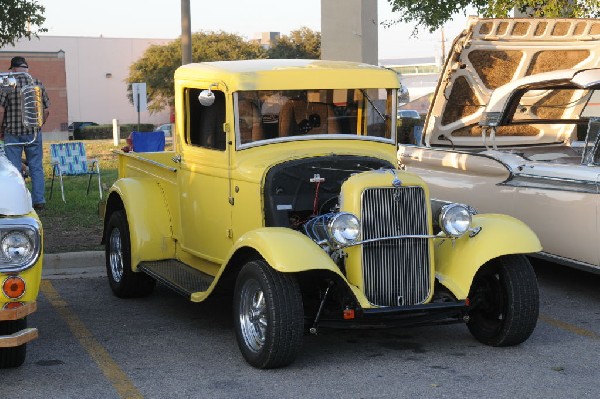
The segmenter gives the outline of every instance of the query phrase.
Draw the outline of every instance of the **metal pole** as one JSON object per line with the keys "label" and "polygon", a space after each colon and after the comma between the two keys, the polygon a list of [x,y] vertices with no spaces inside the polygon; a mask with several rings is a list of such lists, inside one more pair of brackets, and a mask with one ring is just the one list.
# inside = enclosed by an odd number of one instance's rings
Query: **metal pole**
{"label": "metal pole", "polygon": [[141,109],[140,102],[140,93],[138,90],[137,95],[137,104],[138,122],[138,128],[137,130],[139,133],[140,129],[140,107]]}
{"label": "metal pole", "polygon": [[181,27],[182,31],[181,38],[182,65],[188,64],[192,62],[191,30],[190,4],[190,0],[181,0]]}

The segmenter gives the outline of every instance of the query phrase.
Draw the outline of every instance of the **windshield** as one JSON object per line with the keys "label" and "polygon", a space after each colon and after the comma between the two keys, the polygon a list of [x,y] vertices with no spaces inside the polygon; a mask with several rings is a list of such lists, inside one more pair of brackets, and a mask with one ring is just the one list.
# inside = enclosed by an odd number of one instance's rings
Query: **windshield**
{"label": "windshield", "polygon": [[309,138],[343,138],[352,136],[393,139],[395,132],[390,128],[396,125],[390,116],[394,114],[395,89],[325,89],[323,90],[281,90],[259,91],[242,91],[235,93],[236,107],[236,132],[239,144],[243,145],[270,140],[291,140]]}
{"label": "windshield", "polygon": [[587,123],[587,118],[600,116],[600,91],[596,90],[589,90],[565,88],[566,89],[557,88],[555,89],[542,90],[538,89],[522,91],[519,102],[515,109],[512,119],[513,122],[530,123],[537,122],[542,123],[551,122],[558,123],[575,122],[583,118]]}

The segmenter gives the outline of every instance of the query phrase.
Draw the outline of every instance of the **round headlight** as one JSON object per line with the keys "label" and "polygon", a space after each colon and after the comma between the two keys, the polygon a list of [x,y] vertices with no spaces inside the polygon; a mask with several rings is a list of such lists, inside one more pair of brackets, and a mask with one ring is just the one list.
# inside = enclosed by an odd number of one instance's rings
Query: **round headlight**
{"label": "round headlight", "polygon": [[32,255],[34,248],[33,242],[29,238],[24,232],[16,231],[10,231],[2,239],[0,244],[2,252],[5,258],[15,263],[19,263],[27,261]]}
{"label": "round headlight", "polygon": [[462,204],[445,204],[441,209],[439,217],[439,224],[442,230],[449,236],[456,237],[463,235],[470,229],[472,216],[467,206]]}
{"label": "round headlight", "polygon": [[360,223],[357,217],[350,213],[341,212],[333,216],[328,223],[328,229],[329,237],[339,245],[349,245],[354,243],[358,239],[360,232]]}

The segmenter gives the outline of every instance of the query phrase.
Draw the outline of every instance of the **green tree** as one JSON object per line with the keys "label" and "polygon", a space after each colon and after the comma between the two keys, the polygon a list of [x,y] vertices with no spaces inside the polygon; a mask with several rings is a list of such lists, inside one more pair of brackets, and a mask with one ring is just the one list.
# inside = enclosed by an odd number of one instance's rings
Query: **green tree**
{"label": "green tree", "polygon": [[600,16],[600,0],[478,0],[387,0],[392,7],[392,11],[400,16],[396,19],[384,22],[384,25],[389,26],[399,22],[416,24],[413,34],[417,33],[419,28],[424,28],[432,32],[440,28],[455,15],[461,13],[466,15],[469,10],[474,10],[483,17],[507,17],[511,11],[518,10],[534,17],[589,17],[596,18]]}
{"label": "green tree", "polygon": [[280,37],[274,45],[269,48],[268,53],[268,57],[274,59],[296,59],[300,58],[315,59],[319,59],[321,52],[321,36],[320,32],[316,32],[306,27],[301,27],[299,30],[291,31],[289,35],[284,35]]}
{"label": "green tree", "polygon": [[[130,66],[129,76],[126,80],[127,83],[146,82],[148,109],[151,113],[160,111],[172,105],[174,97],[174,72],[181,64],[181,40],[177,39],[165,45],[153,45],[148,48],[140,59]],[[266,51],[257,43],[247,41],[240,36],[223,32],[201,32],[192,34],[192,58],[193,62],[232,60],[266,58]],[[129,90],[128,97],[133,102],[131,90]]]}
{"label": "green tree", "polygon": [[46,9],[34,0],[1,0],[0,5],[0,48],[8,44],[14,45],[14,42],[20,38],[25,37],[30,40],[32,36],[38,37],[38,33],[47,32],[47,29],[41,27],[45,20],[43,14]]}

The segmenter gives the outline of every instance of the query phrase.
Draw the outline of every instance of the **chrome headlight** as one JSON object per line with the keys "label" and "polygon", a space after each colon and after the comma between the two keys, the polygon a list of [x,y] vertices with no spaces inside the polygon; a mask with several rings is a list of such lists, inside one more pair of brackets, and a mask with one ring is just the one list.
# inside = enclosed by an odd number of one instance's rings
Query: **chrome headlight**
{"label": "chrome headlight", "polygon": [[353,244],[358,240],[360,233],[360,223],[357,217],[351,213],[341,212],[334,215],[329,221],[327,225],[327,231],[330,239],[341,246],[345,246]]}
{"label": "chrome headlight", "polygon": [[0,220],[0,272],[20,272],[34,265],[41,253],[41,229],[37,220],[30,218],[22,218],[18,219],[4,219]]}
{"label": "chrome headlight", "polygon": [[440,211],[438,222],[440,227],[444,233],[452,237],[458,237],[468,232],[471,227],[472,215],[468,207],[463,204],[451,203],[443,206]]}

